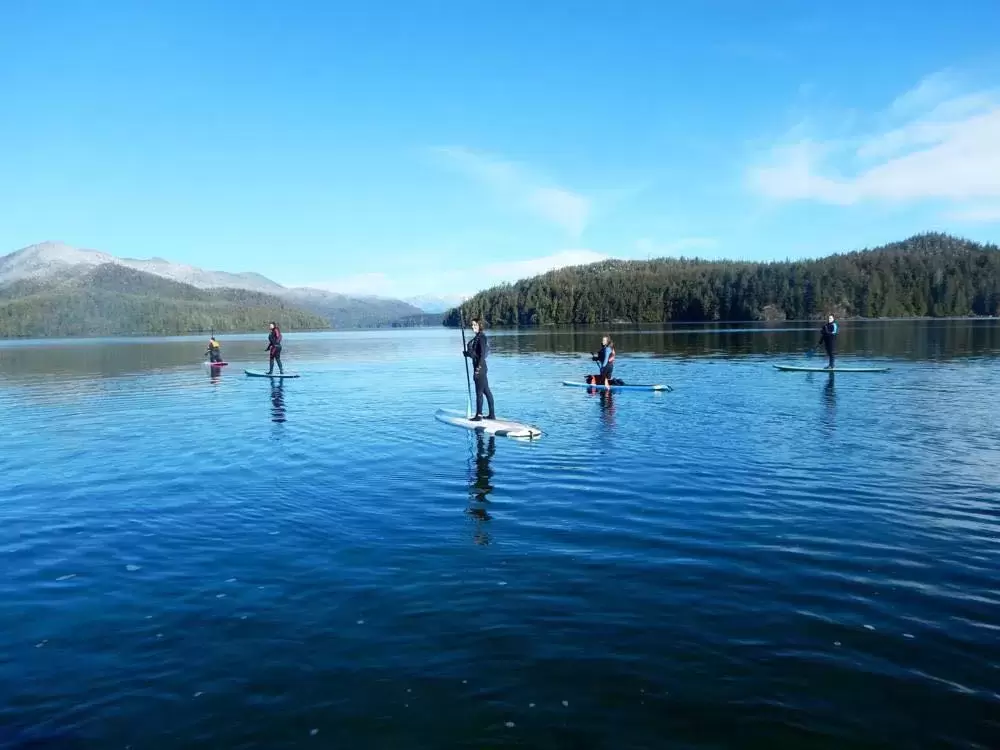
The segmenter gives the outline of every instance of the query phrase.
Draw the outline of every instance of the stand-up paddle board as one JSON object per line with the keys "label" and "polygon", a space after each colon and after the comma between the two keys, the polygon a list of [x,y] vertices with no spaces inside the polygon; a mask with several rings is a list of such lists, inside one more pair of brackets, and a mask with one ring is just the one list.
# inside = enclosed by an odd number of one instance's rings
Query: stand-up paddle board
{"label": "stand-up paddle board", "polygon": [[563,386],[590,388],[605,390],[630,390],[653,391],[668,391],[673,389],[669,385],[661,384],[630,384],[616,385],[592,384],[584,382],[568,381],[563,381]]}
{"label": "stand-up paddle board", "polygon": [[887,372],[891,369],[887,367],[837,367],[833,368],[813,366],[814,367],[781,365],[773,365],[778,371],[799,372],[815,372],[838,373],[876,373]]}
{"label": "stand-up paddle board", "polygon": [[526,438],[538,437],[542,434],[540,429],[533,426],[502,419],[484,419],[480,421],[473,421],[467,417],[465,413],[455,410],[439,409],[435,415],[438,420],[448,424],[475,430],[503,437]]}
{"label": "stand-up paddle board", "polygon": [[278,374],[280,373],[269,374],[266,372],[250,370],[245,370],[245,374],[251,377],[274,378],[296,378],[301,377],[296,373],[290,373]]}
{"label": "stand-up paddle board", "polygon": [[219,367],[223,367],[229,364],[225,362],[205,362],[204,365],[208,367],[214,368]]}

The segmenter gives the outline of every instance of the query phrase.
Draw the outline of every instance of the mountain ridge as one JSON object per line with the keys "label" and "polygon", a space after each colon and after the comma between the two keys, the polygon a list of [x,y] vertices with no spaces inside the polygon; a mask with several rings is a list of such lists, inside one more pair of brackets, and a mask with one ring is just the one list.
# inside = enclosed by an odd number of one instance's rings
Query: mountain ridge
{"label": "mountain ridge", "polygon": [[203,289],[113,263],[102,263],[82,271],[53,273],[43,278],[25,278],[0,286],[0,337],[29,337],[127,335],[172,335],[205,332],[262,331],[269,320],[280,320],[285,330],[312,330],[329,328],[327,321],[318,316],[291,306],[276,296],[250,290],[229,288]]}
{"label": "mountain ridge", "polygon": [[98,250],[77,248],[62,242],[48,241],[25,247],[0,257],[0,288],[28,281],[41,283],[83,275],[89,270],[104,265],[114,265],[205,290],[240,289],[273,295],[286,303],[322,317],[332,326],[338,328],[379,327],[392,325],[395,320],[422,314],[423,310],[404,301],[390,298],[366,298],[349,296],[309,287],[286,287],[256,272],[230,272],[209,270],[160,258],[140,259],[115,256]]}

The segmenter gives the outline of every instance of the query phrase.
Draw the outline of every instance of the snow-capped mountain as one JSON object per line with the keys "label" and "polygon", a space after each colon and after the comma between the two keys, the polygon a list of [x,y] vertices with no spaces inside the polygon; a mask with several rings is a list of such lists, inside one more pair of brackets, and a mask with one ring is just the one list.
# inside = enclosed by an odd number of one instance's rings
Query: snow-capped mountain
{"label": "snow-capped mountain", "polygon": [[0,288],[19,281],[50,282],[71,281],[101,266],[112,265],[126,268],[206,290],[229,288],[253,291],[278,297],[286,303],[321,316],[337,326],[375,326],[387,324],[394,320],[421,314],[423,310],[409,303],[395,299],[350,296],[307,287],[285,287],[257,273],[235,273],[207,270],[158,258],[146,259],[121,258],[97,250],[79,249],[59,242],[46,242],[27,247],[0,258]]}
{"label": "snow-capped mountain", "polygon": [[106,264],[119,265],[204,289],[227,288],[237,288],[279,295],[287,289],[257,273],[232,273],[206,270],[192,266],[175,263],[159,258],[145,259],[120,258],[97,250],[79,249],[59,242],[46,242],[27,247],[0,258],[0,284],[23,280],[42,280],[48,277],[64,274],[75,269],[83,270]]}

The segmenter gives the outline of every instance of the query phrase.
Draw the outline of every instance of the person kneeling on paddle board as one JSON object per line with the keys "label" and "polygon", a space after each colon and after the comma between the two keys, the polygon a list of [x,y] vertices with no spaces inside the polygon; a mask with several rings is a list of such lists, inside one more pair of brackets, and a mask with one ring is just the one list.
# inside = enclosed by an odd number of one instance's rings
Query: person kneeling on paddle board
{"label": "person kneeling on paddle board", "polygon": [[613,343],[609,335],[605,335],[602,339],[602,346],[600,350],[592,359],[600,365],[600,375],[594,380],[595,384],[611,385],[611,377],[614,369],[615,351]]}
{"label": "person kneeling on paddle board", "polygon": [[472,362],[476,392],[476,413],[472,421],[480,421],[484,418],[482,412],[484,395],[488,403],[489,411],[486,419],[495,419],[494,398],[489,386],[486,359],[488,355],[488,342],[482,330],[482,325],[479,318],[473,318],[471,325],[474,335],[463,352],[464,356],[471,358]]}
{"label": "person kneeling on paddle board", "polygon": [[209,341],[206,353],[209,357],[209,363],[221,363],[222,361],[220,344],[213,335]]}
{"label": "person kneeling on paddle board", "polygon": [[833,314],[828,315],[828,321],[821,329],[821,337],[820,342],[824,345],[828,358],[828,365],[827,369],[834,369],[835,365],[836,345],[836,338],[839,332],[839,326]]}
{"label": "person kneeling on paddle board", "polygon": [[269,324],[270,333],[269,331],[267,351],[269,352],[269,366],[268,375],[273,374],[274,363],[278,363],[279,373],[283,374],[283,367],[281,359],[282,337],[280,330],[275,322]]}

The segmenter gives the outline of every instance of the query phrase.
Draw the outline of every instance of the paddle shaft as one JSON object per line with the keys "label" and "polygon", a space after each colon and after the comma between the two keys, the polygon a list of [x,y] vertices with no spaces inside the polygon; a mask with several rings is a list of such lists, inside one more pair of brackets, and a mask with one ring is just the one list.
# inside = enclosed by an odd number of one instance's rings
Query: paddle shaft
{"label": "paddle shaft", "polygon": [[467,344],[464,329],[464,313],[460,307],[460,323],[462,335],[463,351],[463,359],[465,363],[465,368],[467,379],[467,417],[471,417],[472,390],[468,359],[465,355]]}

